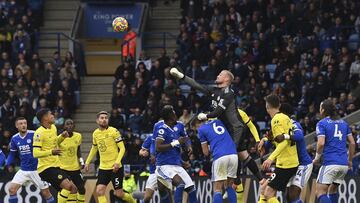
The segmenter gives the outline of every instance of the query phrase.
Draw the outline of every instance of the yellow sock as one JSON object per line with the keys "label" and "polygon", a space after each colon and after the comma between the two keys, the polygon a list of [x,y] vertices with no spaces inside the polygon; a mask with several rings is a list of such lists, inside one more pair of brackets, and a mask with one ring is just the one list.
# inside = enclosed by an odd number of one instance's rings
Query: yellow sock
{"label": "yellow sock", "polygon": [[85,202],[85,196],[86,195],[82,194],[77,193],[77,203],[81,203]]}
{"label": "yellow sock", "polygon": [[66,203],[70,193],[71,192],[65,189],[63,189],[59,192],[58,193],[57,198],[58,198],[57,202],[60,203]]}
{"label": "yellow sock", "polygon": [[241,182],[238,186],[237,184],[236,191],[237,201],[238,203],[242,203],[243,201],[243,186]]}
{"label": "yellow sock", "polygon": [[107,203],[107,200],[105,196],[98,196],[98,202],[101,203]]}
{"label": "yellow sock", "polygon": [[67,201],[68,203],[72,203],[76,202],[77,196],[76,198],[77,194],[76,193],[74,194],[69,194],[68,199],[67,197]]}
{"label": "yellow sock", "polygon": [[129,203],[136,203],[135,199],[133,198],[131,194],[124,192],[124,196],[122,198],[123,200]]}
{"label": "yellow sock", "polygon": [[258,202],[259,203],[267,203],[266,199],[265,199],[264,195],[260,194],[260,196]]}
{"label": "yellow sock", "polygon": [[276,197],[273,197],[268,200],[266,201],[269,203],[280,203]]}

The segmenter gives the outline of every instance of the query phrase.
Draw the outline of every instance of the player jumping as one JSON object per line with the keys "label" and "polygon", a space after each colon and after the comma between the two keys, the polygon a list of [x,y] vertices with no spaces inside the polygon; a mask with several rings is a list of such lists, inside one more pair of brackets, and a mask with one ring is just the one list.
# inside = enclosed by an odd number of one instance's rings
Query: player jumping
{"label": "player jumping", "polygon": [[111,181],[115,190],[114,193],[115,197],[119,198],[127,202],[132,203],[136,202],[130,194],[123,191],[122,186],[124,174],[121,161],[125,153],[125,146],[122,137],[120,133],[116,128],[109,126],[109,119],[107,111],[100,111],[97,115],[96,121],[98,125],[98,129],[93,132],[93,144],[90,151],[86,161],[85,167],[85,171],[89,171],[89,165],[91,161],[98,151],[100,156],[100,164],[98,173],[98,177],[96,191],[98,198],[99,203],[106,203],[105,190],[110,181]]}
{"label": "player jumping", "polygon": [[54,124],[55,121],[54,116],[49,109],[42,109],[37,112],[36,117],[40,121],[41,125],[34,133],[33,144],[33,156],[38,159],[38,164],[37,169],[42,180],[43,180],[49,183],[58,191],[58,195],[57,199],[58,203],[64,203],[67,201],[69,194],[77,194],[77,189],[75,185],[69,180],[69,177],[64,171],[60,169],[60,163],[58,155],[60,155],[61,151],[58,146],[68,135],[66,131],[59,136],[57,134],[57,130]]}
{"label": "player jumping", "polygon": [[60,157],[59,156],[60,162],[60,168],[66,172],[72,181],[76,186],[78,190],[78,194],[72,194],[68,197],[68,201],[72,201],[83,202],[85,201],[85,189],[84,187],[85,183],[82,174],[80,170],[80,162],[83,167],[84,162],[81,156],[80,145],[82,141],[82,136],[79,132],[74,132],[74,123],[72,119],[67,119],[64,123],[64,130],[70,135],[62,141],[59,146],[62,153]]}
{"label": "player jumping", "polygon": [[238,159],[235,144],[232,139],[230,135],[223,124],[220,120],[214,120],[201,124],[201,121],[195,120],[195,124],[198,129],[198,134],[201,144],[202,149],[204,156],[209,157],[209,144],[213,160],[212,167],[212,179],[214,187],[213,202],[216,203],[223,203],[223,195],[224,188],[227,193],[228,199],[230,203],[236,203],[237,199],[235,191],[232,186],[237,175]]}
{"label": "player jumping", "polygon": [[[320,203],[337,203],[339,198],[338,187],[343,180],[348,171],[348,169],[352,167],[352,161],[355,151],[355,142],[348,124],[344,120],[340,119],[336,111],[336,107],[331,100],[325,100],[320,105],[320,113],[323,119],[318,122],[316,128],[317,139],[318,137],[316,156],[312,163],[317,164],[320,162],[320,158],[323,157],[323,161],[317,178],[316,191],[317,198]],[[347,153],[346,141],[349,141],[349,153]]]}
{"label": "player jumping", "polygon": [[11,138],[10,145],[10,152],[6,163],[6,167],[11,167],[10,165],[15,161],[15,157],[17,152],[19,154],[20,162],[21,169],[16,173],[13,179],[10,184],[9,190],[10,198],[8,199],[9,203],[18,203],[17,193],[18,189],[27,182],[31,182],[37,187],[41,190],[41,195],[45,198],[47,203],[56,203],[50,192],[48,184],[46,182],[42,181],[37,171],[38,160],[33,157],[32,146],[33,141],[34,131],[28,130],[27,127],[27,123],[26,119],[22,117],[18,117],[15,121],[15,125],[19,132]]}
{"label": "player jumping", "polygon": [[[182,163],[181,158],[181,145],[185,143],[188,138],[182,135],[177,131],[181,130],[176,127],[177,123],[177,118],[172,106],[167,105],[162,108],[161,115],[165,122],[155,129],[154,133],[156,152],[156,163],[157,167],[155,172],[158,178],[158,185],[162,203],[166,203],[170,202],[171,196],[170,190],[172,189],[172,185],[177,187],[181,187],[181,185],[184,185],[184,189],[188,194],[190,203],[197,203],[196,194],[196,190],[193,182],[191,178],[187,173],[183,167],[181,167]],[[180,203],[181,197],[175,199],[175,203]]]}
{"label": "player jumping", "polygon": [[242,119],[237,110],[235,95],[233,91],[230,87],[234,77],[230,71],[226,70],[221,71],[217,77],[215,82],[218,87],[212,88],[198,84],[195,80],[187,76],[186,76],[175,68],[171,68],[170,74],[184,82],[194,88],[203,93],[207,96],[211,97],[212,107],[213,105],[214,110],[208,114],[200,113],[197,118],[200,120],[205,120],[209,118],[217,118],[222,121],[226,128],[228,130],[234,141],[236,146],[241,148],[238,149],[240,162],[241,160],[244,166],[248,167],[258,180],[262,180],[262,176],[259,170],[255,161],[251,157],[247,151],[247,148],[242,145],[238,145],[244,141],[244,129],[245,125]]}
{"label": "player jumping", "polygon": [[[276,197],[277,191],[285,191],[287,184],[291,178],[296,174],[299,163],[296,145],[293,141],[286,140],[280,143],[275,143],[276,148],[271,154],[267,160],[263,164],[263,170],[268,170],[273,162],[276,160],[276,166],[274,172],[268,180],[264,183],[265,179],[261,181],[261,184],[268,184],[265,188],[264,195],[260,195],[260,201],[271,203],[280,203]],[[265,98],[266,102],[266,109],[268,113],[272,117],[271,124],[271,128],[274,139],[279,136],[285,134],[292,135],[293,127],[291,120],[288,116],[280,112],[280,98],[276,95],[270,95]]]}

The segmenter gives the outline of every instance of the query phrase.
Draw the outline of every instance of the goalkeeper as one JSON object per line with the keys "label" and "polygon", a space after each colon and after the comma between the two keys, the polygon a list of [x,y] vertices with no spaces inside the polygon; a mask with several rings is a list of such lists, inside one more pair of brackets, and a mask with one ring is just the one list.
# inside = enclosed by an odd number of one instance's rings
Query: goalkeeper
{"label": "goalkeeper", "polygon": [[171,68],[170,73],[173,76],[189,85],[199,91],[203,93],[211,98],[211,104],[214,110],[208,114],[201,113],[196,117],[200,120],[205,120],[211,118],[217,118],[222,121],[232,137],[235,143],[238,148],[238,153],[240,161],[242,161],[244,166],[248,167],[250,170],[256,177],[258,181],[262,179],[262,176],[255,162],[248,153],[246,147],[242,144],[244,141],[246,135],[244,135],[245,125],[238,111],[235,99],[235,95],[233,91],[230,87],[234,78],[233,74],[230,71],[226,70],[221,71],[217,77],[215,82],[217,86],[215,87],[209,87],[202,85],[198,83],[193,79],[187,76],[182,73],[176,68]]}

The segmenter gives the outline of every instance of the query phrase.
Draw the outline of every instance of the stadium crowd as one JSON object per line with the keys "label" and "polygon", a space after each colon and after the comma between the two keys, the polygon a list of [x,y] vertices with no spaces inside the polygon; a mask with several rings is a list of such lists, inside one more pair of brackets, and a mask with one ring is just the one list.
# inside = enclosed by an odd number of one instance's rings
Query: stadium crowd
{"label": "stadium crowd", "polygon": [[[170,67],[179,66],[185,74],[205,84],[211,85],[221,70],[228,69],[236,76],[232,87],[237,95],[236,100],[240,108],[247,112],[262,133],[268,129],[270,120],[265,109],[264,97],[273,91],[280,95],[282,102],[287,102],[293,105],[296,111],[296,119],[300,121],[306,134],[314,131],[316,123],[320,119],[318,110],[320,102],[326,98],[332,98],[340,115],[345,116],[360,108],[360,27],[359,2],[352,0],[341,1],[333,0],[331,5],[314,1],[278,1],[274,0],[266,1],[207,0],[197,1],[188,0],[181,2],[183,12],[180,24],[180,31],[177,41],[178,49],[168,57],[165,48],[159,58],[148,58],[144,50],[137,61],[128,60],[115,71],[114,92],[112,103],[111,124],[120,129],[124,129],[129,138],[133,137],[135,147],[140,148],[142,134],[151,133],[153,124],[158,120],[159,110],[166,104],[174,104],[178,118],[186,124],[192,116],[209,109],[209,105],[201,95],[174,80],[169,74]],[[190,157],[195,168],[191,169],[198,174],[201,165],[200,146],[195,136],[191,136],[194,143],[194,156]],[[358,141],[358,152],[360,148],[359,134],[360,126],[353,126],[353,132]],[[256,149],[249,144],[249,150],[256,157]],[[191,129],[189,135],[195,135]]]}
{"label": "stadium crowd", "polygon": [[43,61],[37,52],[37,40],[39,28],[42,23],[42,4],[38,4],[38,1],[25,1],[5,0],[0,2],[0,49],[1,53],[0,62],[0,147],[5,154],[8,154],[10,138],[16,131],[14,124],[15,118],[20,116],[25,117],[28,121],[29,129],[36,129],[40,124],[35,115],[36,111],[42,108],[47,107],[51,109],[55,114],[57,126],[62,126],[64,122],[64,118],[70,117],[79,103],[79,80],[74,59],[71,52],[66,53],[65,59],[62,59],[58,52],[55,52],[52,59],[47,62]]}

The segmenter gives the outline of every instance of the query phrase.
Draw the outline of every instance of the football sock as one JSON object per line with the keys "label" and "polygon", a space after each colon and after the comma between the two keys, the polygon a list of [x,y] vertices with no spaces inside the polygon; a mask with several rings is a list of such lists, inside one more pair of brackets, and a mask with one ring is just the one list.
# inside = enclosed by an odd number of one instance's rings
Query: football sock
{"label": "football sock", "polygon": [[280,203],[277,198],[278,197],[273,197],[268,200],[266,201],[269,203]]}
{"label": "football sock", "polygon": [[98,202],[101,203],[107,203],[107,200],[105,196],[103,194],[102,196],[98,196]]}
{"label": "football sock", "polygon": [[237,202],[241,202],[242,203],[243,201],[243,186],[241,182],[238,186],[237,184],[236,190],[236,194]]}
{"label": "football sock", "polygon": [[174,199],[175,203],[182,203],[183,192],[184,190],[185,185],[183,184],[179,184],[176,188],[174,195]]}
{"label": "football sock", "polygon": [[58,193],[58,203],[66,203],[68,198],[70,194],[70,191],[65,189],[63,189],[59,192]]}
{"label": "football sock", "polygon": [[213,197],[213,203],[222,203],[223,201],[222,197],[222,193],[220,192],[214,192]]}
{"label": "football sock", "polygon": [[[189,203],[197,203],[196,191],[195,187],[189,192],[188,193],[189,199]],[[222,200],[222,193],[220,196]]]}
{"label": "football sock", "polygon": [[321,195],[318,199],[319,203],[332,203],[330,199],[327,195],[328,194],[325,194]]}
{"label": "football sock", "polygon": [[338,203],[339,195],[338,193],[333,193],[335,194],[329,194],[328,196],[332,203]]}
{"label": "football sock", "polygon": [[249,155],[244,161],[244,166],[248,167],[249,169],[257,179],[258,181],[262,180],[262,176],[256,163]]}
{"label": "football sock", "polygon": [[10,195],[9,200],[8,198],[9,203],[17,203],[18,201],[17,195]]}
{"label": "football sock", "polygon": [[228,199],[229,203],[236,203],[237,201],[237,196],[235,190],[230,186],[228,187],[227,187],[226,191],[228,194]]}
{"label": "football sock", "polygon": [[126,192],[124,192],[124,196],[122,197],[122,201],[123,200],[129,203],[136,203],[135,199],[131,196],[132,195]]}

